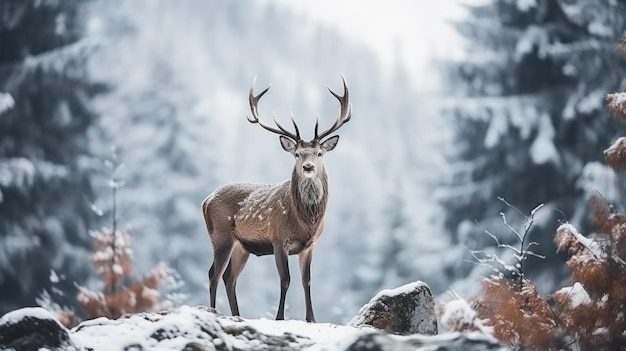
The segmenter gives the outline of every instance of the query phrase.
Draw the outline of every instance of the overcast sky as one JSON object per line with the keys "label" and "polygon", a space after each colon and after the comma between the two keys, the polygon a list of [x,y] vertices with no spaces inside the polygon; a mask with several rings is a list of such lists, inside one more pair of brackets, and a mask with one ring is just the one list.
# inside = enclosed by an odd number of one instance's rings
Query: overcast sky
{"label": "overcast sky", "polygon": [[364,42],[377,52],[387,67],[393,66],[399,56],[413,74],[422,74],[430,58],[442,57],[451,58],[461,54],[458,43],[458,36],[446,22],[461,19],[464,13],[457,0],[421,1],[397,0],[378,1],[366,0],[325,0],[307,1],[273,0],[291,8],[298,13],[303,13],[315,20],[335,27],[343,34],[350,38]]}

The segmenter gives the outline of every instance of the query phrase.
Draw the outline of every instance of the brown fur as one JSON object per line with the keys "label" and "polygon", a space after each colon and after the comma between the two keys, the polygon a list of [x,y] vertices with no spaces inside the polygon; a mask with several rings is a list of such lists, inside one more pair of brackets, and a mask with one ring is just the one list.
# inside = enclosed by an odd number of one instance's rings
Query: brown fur
{"label": "brown fur", "polygon": [[[223,276],[233,315],[239,315],[235,292],[236,281],[244,266],[250,253],[259,256],[273,254],[277,256],[277,265],[281,279],[281,297],[277,319],[284,319],[284,295],[289,284],[289,272],[286,263],[286,255],[300,254],[300,265],[303,272],[303,284],[307,298],[307,321],[315,321],[310,301],[310,261],[314,243],[322,233],[325,213],[328,200],[328,177],[319,154],[324,152],[319,143],[299,145],[297,153],[302,154],[294,167],[291,179],[275,185],[236,183],[223,186],[207,197],[202,204],[202,210],[214,250],[214,262],[209,273],[211,298],[211,306],[215,308],[215,295],[219,279]],[[313,163],[315,168],[315,176],[305,176],[302,170],[304,163]]]}
{"label": "brown fur", "polygon": [[316,121],[314,140],[302,141],[296,122],[291,116],[295,132],[291,132],[278,123],[274,116],[276,128],[263,123],[259,118],[257,105],[260,98],[268,91],[269,86],[254,96],[254,81],[249,92],[249,102],[252,115],[248,121],[280,136],[279,140],[284,150],[292,154],[296,161],[290,180],[275,185],[245,184],[241,183],[225,185],[207,197],[202,204],[202,210],[214,251],[214,261],[209,271],[211,308],[216,306],[216,293],[219,280],[223,277],[232,314],[239,315],[236,293],[236,282],[251,252],[257,256],[274,254],[280,279],[281,291],[276,319],[284,319],[284,308],[286,293],[290,283],[288,255],[298,254],[306,305],[306,321],[315,321],[311,302],[310,287],[310,268],[314,243],[322,233],[328,196],[328,180],[322,157],[327,152],[333,150],[339,140],[339,136],[329,136],[350,120],[352,112],[347,84],[342,75],[344,94],[340,96],[329,88],[330,93],[340,102],[340,113],[334,124],[320,133]]}

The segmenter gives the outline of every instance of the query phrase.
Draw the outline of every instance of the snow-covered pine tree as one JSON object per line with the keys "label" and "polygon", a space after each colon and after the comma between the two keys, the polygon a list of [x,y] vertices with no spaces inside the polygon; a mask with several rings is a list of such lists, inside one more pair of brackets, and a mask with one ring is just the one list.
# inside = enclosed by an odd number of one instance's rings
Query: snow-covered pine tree
{"label": "snow-covered pine tree", "polygon": [[[442,203],[446,208],[446,225],[452,236],[462,244],[481,247],[482,227],[494,228],[501,219],[496,214],[509,211],[496,197],[503,197],[526,212],[538,203],[557,209],[543,223],[553,223],[567,213],[572,224],[586,225],[587,212],[586,199],[588,185],[597,186],[609,174],[608,169],[596,161],[603,148],[624,127],[604,117],[603,101],[605,93],[619,88],[626,69],[626,61],[616,53],[615,47],[626,22],[626,1],[494,0],[484,4],[469,7],[470,19],[458,24],[459,32],[468,38],[468,58],[450,65],[451,83],[457,86],[459,95],[451,99],[446,111],[453,122],[456,134],[450,156],[451,163],[455,165],[443,189]],[[542,267],[550,264],[555,250],[549,237],[530,235],[542,245],[537,249],[548,257],[541,263]],[[460,278],[468,275],[468,271],[455,270]],[[544,229],[542,223],[536,223],[536,230]],[[527,273],[532,274],[534,268],[531,262]]]}
{"label": "snow-covered pine tree", "polygon": [[[579,345],[581,349],[608,350],[622,349],[626,342],[626,218],[598,192],[593,192],[590,201],[593,212],[592,222],[597,231],[592,237],[585,237],[572,225],[568,223],[560,226],[555,234],[555,241],[560,251],[567,251],[570,256],[566,264],[571,272],[570,285],[555,292],[552,296],[556,302],[562,327],[570,337],[573,344]],[[626,160],[626,147],[623,136],[614,141],[604,152],[606,163],[617,172],[623,170]],[[607,95],[607,108],[616,119],[626,122],[626,92],[619,92]],[[626,39],[619,47],[621,52],[626,56]]]}
{"label": "snow-covered pine tree", "polygon": [[[60,280],[56,285],[62,290],[69,292],[75,290],[72,282],[86,279],[88,272],[88,253],[86,249],[90,243],[87,233],[90,226],[91,212],[88,205],[93,192],[89,181],[90,155],[85,134],[96,118],[89,105],[90,98],[102,89],[92,81],[86,71],[86,60],[95,46],[81,38],[84,31],[83,3],[69,0],[48,1],[28,0],[4,0],[0,4],[0,314],[20,306],[32,305],[40,293],[51,286],[50,275]],[[59,297],[65,304],[74,299],[72,293]]]}
{"label": "snow-covered pine tree", "polygon": [[[621,350],[626,344],[626,319],[624,313],[626,309],[626,218],[597,191],[592,191],[590,199],[592,214],[592,223],[598,231],[590,237],[585,237],[570,222],[560,225],[554,237],[558,250],[568,253],[567,266],[571,271],[570,285],[559,289],[549,295],[544,295],[537,287],[536,283],[523,276],[519,279],[507,279],[505,275],[493,274],[484,279],[484,291],[473,303],[480,319],[490,328],[495,336],[515,349],[568,350]],[[626,160],[623,156],[626,152],[623,137],[619,137],[605,152],[606,162],[616,171],[622,169]],[[626,112],[622,92],[608,95],[608,108],[619,120],[625,120]],[[503,262],[500,258],[493,255],[480,262]],[[626,54],[626,41],[619,47]]]}

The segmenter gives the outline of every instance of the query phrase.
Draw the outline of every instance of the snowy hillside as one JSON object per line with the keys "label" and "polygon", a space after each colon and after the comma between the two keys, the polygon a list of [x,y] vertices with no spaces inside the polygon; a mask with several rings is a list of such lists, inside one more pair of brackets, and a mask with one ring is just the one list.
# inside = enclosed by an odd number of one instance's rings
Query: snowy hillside
{"label": "snowy hillside", "polygon": [[89,350],[264,350],[433,350],[507,350],[493,339],[479,333],[450,333],[432,336],[417,335],[405,336],[392,335],[370,328],[359,328],[328,323],[308,323],[296,320],[280,321],[261,319],[249,320],[237,317],[225,317],[208,308],[183,306],[169,313],[146,313],[127,315],[117,320],[100,318],[84,322],[72,330],[64,329],[55,318],[42,308],[25,308],[8,313],[0,319],[0,347],[13,347],[19,350],[44,348],[56,350],[66,349]]}

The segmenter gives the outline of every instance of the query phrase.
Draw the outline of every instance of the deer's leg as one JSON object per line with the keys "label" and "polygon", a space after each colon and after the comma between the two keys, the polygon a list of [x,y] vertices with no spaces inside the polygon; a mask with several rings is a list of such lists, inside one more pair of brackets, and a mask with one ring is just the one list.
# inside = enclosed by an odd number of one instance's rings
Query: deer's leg
{"label": "deer's leg", "polygon": [[279,273],[281,290],[279,304],[277,313],[276,320],[284,320],[284,314],[286,293],[288,288],[290,284],[290,276],[288,264],[288,255],[283,246],[281,242],[280,244],[274,246],[274,254],[278,272]]}
{"label": "deer's leg", "polygon": [[304,291],[305,295],[306,313],[306,322],[315,322],[311,299],[310,286],[311,277],[310,272],[311,260],[312,262],[313,245],[307,249],[303,251],[299,254],[299,263]]}
{"label": "deer's leg", "polygon": [[230,258],[234,242],[232,238],[228,238],[222,241],[214,243],[214,258],[213,263],[209,271],[210,291],[210,306],[215,309],[216,306],[216,293],[219,282],[225,270]]}
{"label": "deer's leg", "polygon": [[230,257],[230,261],[224,273],[223,277],[231,310],[233,316],[239,316],[239,312],[236,294],[236,285],[238,277],[244,268],[248,258],[249,254],[241,245],[237,240],[233,245],[233,249]]}

